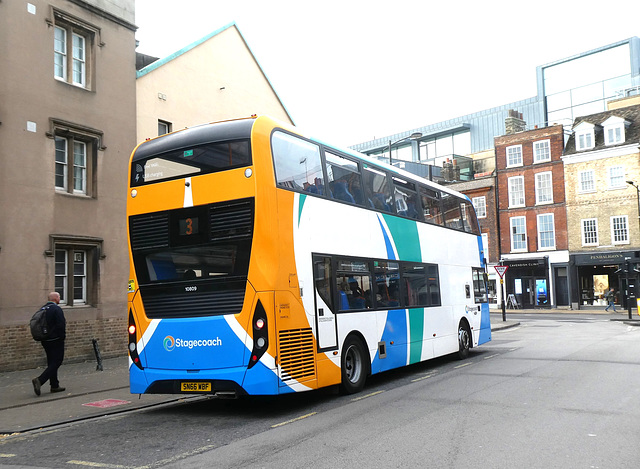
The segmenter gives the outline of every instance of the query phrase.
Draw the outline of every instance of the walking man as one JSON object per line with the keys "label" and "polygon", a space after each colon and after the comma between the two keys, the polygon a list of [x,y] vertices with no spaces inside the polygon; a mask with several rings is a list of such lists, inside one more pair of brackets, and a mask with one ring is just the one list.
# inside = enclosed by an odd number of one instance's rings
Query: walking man
{"label": "walking man", "polygon": [[47,367],[39,377],[33,379],[32,382],[35,394],[39,396],[41,393],[41,387],[49,380],[52,393],[65,391],[65,388],[60,386],[58,378],[58,370],[62,363],[64,358],[64,344],[66,333],[66,322],[63,311],[59,306],[60,296],[58,292],[51,292],[48,296],[46,318],[50,331],[50,339],[41,342],[46,353],[47,361]]}
{"label": "walking man", "polygon": [[605,299],[607,300],[608,304],[608,306],[604,310],[608,312],[609,308],[613,308],[613,312],[617,312],[615,308],[615,303],[614,305],[615,297],[615,293],[613,288],[609,288],[611,289],[605,294]]}

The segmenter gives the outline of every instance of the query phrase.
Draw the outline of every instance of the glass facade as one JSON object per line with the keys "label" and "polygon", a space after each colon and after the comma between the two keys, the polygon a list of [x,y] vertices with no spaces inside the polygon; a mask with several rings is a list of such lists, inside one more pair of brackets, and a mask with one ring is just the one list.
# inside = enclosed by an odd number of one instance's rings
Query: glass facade
{"label": "glass facade", "polygon": [[571,125],[576,117],[597,113],[606,110],[606,101],[624,96],[623,91],[633,86],[629,44],[625,43],[617,46],[546,67],[542,68],[544,90],[547,114],[549,124],[556,123],[566,125]]}

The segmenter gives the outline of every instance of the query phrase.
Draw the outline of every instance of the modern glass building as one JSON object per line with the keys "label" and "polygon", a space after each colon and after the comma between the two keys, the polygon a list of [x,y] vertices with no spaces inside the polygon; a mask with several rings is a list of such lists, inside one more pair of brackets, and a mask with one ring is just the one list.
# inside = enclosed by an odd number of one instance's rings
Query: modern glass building
{"label": "modern glass building", "polygon": [[[464,158],[473,155],[476,160],[482,161],[482,152],[493,151],[495,137],[505,134],[505,120],[509,110],[518,111],[526,123],[526,130],[558,123],[569,127],[576,117],[605,111],[607,100],[640,94],[640,38],[634,37],[537,67],[537,96],[445,121],[358,144],[350,148],[389,161],[391,147],[393,160],[397,160],[441,166],[448,159],[456,159],[461,166],[461,180],[467,180],[477,173],[484,173],[488,168],[480,162],[472,164]],[[417,131],[423,135],[418,141],[412,141],[408,138]],[[471,167],[467,172],[464,166]]]}
{"label": "modern glass building", "polygon": [[538,98],[544,102],[548,125],[556,123],[570,126],[577,117],[599,113],[607,110],[606,102],[610,100],[640,94],[640,38],[635,37],[538,67],[537,68],[537,78]]}

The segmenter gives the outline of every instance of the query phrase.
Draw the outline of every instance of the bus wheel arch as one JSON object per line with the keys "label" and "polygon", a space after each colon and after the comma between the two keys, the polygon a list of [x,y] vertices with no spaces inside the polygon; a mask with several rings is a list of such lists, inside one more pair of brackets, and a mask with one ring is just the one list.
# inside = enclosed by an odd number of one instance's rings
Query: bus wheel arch
{"label": "bus wheel arch", "polygon": [[464,318],[462,318],[459,323],[458,328],[458,341],[459,349],[457,353],[458,359],[463,360],[469,357],[469,351],[472,346],[472,341],[471,330],[468,321]]}
{"label": "bus wheel arch", "polygon": [[340,389],[343,394],[353,394],[359,392],[363,389],[367,377],[370,373],[370,363],[369,354],[365,341],[360,334],[354,332],[348,335],[343,344],[341,358],[341,380]]}

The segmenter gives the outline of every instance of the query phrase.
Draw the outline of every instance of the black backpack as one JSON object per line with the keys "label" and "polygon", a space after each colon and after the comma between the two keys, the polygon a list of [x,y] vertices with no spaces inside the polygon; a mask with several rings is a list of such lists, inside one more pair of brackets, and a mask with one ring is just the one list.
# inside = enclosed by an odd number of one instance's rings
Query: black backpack
{"label": "black backpack", "polygon": [[30,321],[30,328],[31,334],[34,340],[39,341],[47,340],[49,338],[50,330],[49,326],[47,322],[46,315],[48,308],[47,304],[38,310],[32,317]]}

